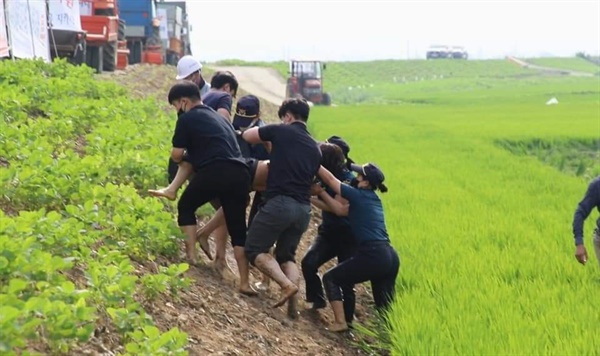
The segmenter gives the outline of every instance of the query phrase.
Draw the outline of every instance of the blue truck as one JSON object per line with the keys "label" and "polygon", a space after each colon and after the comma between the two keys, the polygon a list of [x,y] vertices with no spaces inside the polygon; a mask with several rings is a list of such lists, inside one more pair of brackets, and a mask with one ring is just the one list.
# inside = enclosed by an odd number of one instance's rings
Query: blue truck
{"label": "blue truck", "polygon": [[[150,46],[161,46],[165,63],[175,65],[180,57],[191,53],[189,35],[192,27],[188,23],[185,1],[145,0],[118,0],[119,16],[125,23],[125,37],[127,41],[127,46],[130,52],[129,57],[129,63],[134,64],[142,62],[144,57],[143,53]],[[158,18],[159,9],[164,10],[166,15],[161,25]]]}
{"label": "blue truck", "polygon": [[160,44],[160,38],[158,37],[157,28],[153,26],[153,22],[156,18],[156,0],[118,0],[119,18],[125,21],[125,37],[127,41],[127,46],[130,51],[129,58],[129,64],[142,63],[143,53],[147,45],[154,43]]}

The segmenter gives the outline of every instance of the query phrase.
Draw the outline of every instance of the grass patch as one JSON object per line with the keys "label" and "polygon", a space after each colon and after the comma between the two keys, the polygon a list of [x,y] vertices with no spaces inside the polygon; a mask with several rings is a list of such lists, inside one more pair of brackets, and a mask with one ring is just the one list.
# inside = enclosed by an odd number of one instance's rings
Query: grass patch
{"label": "grass patch", "polygon": [[553,167],[562,172],[574,175],[589,180],[596,176],[600,175],[600,139],[560,139],[551,141],[538,139],[533,139],[526,141],[498,140],[497,144],[515,154],[534,156],[544,163]]}
{"label": "grass patch", "polygon": [[[389,321],[391,352],[396,355],[445,354],[571,354],[572,350],[591,355],[600,349],[600,340],[589,326],[596,324],[595,293],[599,285],[597,265],[593,263],[583,268],[573,259],[573,243],[570,226],[576,204],[587,187],[587,180],[570,172],[569,158],[578,156],[598,143],[599,91],[596,81],[589,78],[521,77],[507,78],[457,78],[455,83],[491,83],[491,87],[469,90],[442,84],[425,89],[426,83],[413,84],[413,90],[389,91],[390,98],[409,97],[427,99],[429,104],[378,105],[315,107],[311,114],[311,131],[320,140],[336,134],[342,137],[351,145],[351,157],[358,162],[375,162],[383,169],[390,192],[382,195],[388,231],[402,260],[397,286],[397,297]],[[516,155],[497,145],[498,141],[513,148],[512,142],[525,142],[515,146],[527,153],[537,150],[543,155],[549,145],[566,163],[563,172],[549,166],[534,155]],[[549,95],[557,95],[561,104],[549,106],[544,104]],[[587,223],[585,237],[591,236],[593,224]],[[594,211],[588,220],[593,222],[598,215]]]}
{"label": "grass patch", "polygon": [[582,72],[590,73],[600,75],[600,67],[582,58],[576,57],[565,58],[557,57],[553,57],[549,58],[529,58],[524,60],[527,62],[536,65],[552,68]]}

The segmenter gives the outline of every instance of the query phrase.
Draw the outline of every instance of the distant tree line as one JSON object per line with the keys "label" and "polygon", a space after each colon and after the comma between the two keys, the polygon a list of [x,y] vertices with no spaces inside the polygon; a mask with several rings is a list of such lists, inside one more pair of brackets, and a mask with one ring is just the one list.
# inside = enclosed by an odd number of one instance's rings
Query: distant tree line
{"label": "distant tree line", "polygon": [[584,59],[591,62],[592,63],[597,65],[600,66],[600,56],[592,56],[584,52],[577,52],[576,55],[576,57]]}

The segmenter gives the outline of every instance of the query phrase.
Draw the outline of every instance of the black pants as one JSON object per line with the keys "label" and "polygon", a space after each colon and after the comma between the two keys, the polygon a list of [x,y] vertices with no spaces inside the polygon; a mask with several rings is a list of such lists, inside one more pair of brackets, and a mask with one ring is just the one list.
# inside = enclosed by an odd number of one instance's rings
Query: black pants
{"label": "black pants", "polygon": [[168,169],[167,168],[168,178],[168,183],[170,184],[174,179],[178,170],[178,163],[177,163],[171,158],[169,158]]}
{"label": "black pants", "polygon": [[[338,264],[352,257],[356,251],[356,245],[351,230],[342,228],[330,231],[320,231],[315,240],[306,253],[301,263],[302,271],[306,287],[306,301],[315,305],[324,307],[326,303],[321,279],[318,273],[318,269],[327,262],[336,257]],[[354,284],[341,286],[343,297],[344,309],[346,321],[351,323],[354,318],[355,304],[355,295]]]}
{"label": "black pants", "polygon": [[260,205],[263,203],[263,199],[262,192],[255,192],[254,195],[252,202],[251,208],[249,213],[248,222],[248,226],[250,226],[252,221],[258,212]]}
{"label": "black pants", "polygon": [[386,310],[393,300],[395,293],[395,281],[399,270],[400,262],[398,255],[389,242],[383,241],[377,241],[373,242],[367,242],[358,246],[356,254],[352,257],[326,272],[323,278],[327,295],[329,301],[338,301],[343,300],[342,286],[370,281],[376,308],[379,310]]}
{"label": "black pants", "polygon": [[[177,163],[170,158],[169,157],[168,170],[167,168],[168,178],[168,182],[169,184],[174,180],[178,170],[178,163]],[[218,199],[212,199],[210,202],[211,206],[216,210],[218,210],[221,206],[221,205]],[[183,160],[187,160],[187,156],[185,154]],[[192,177],[188,177],[188,181],[191,181]]]}
{"label": "black pants", "polygon": [[199,207],[212,200],[218,198],[222,206],[228,230],[231,237],[233,246],[244,246],[246,239],[246,208],[250,183],[250,178],[248,167],[242,163],[226,161],[219,161],[203,167],[195,173],[187,187],[181,196],[178,203],[178,226],[184,226],[197,225],[195,213]]}

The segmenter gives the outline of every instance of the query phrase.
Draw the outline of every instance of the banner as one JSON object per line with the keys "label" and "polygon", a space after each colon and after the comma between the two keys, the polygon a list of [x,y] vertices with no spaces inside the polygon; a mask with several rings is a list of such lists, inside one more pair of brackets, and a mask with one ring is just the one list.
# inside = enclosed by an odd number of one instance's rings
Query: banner
{"label": "banner", "polygon": [[93,9],[92,4],[92,0],[79,0],[79,12],[81,16],[91,16],[92,14]]}
{"label": "banner", "polygon": [[160,21],[159,29],[160,33],[160,38],[164,40],[168,40],[168,32],[167,21],[168,23],[167,14],[167,9],[161,8],[163,9],[157,9],[157,17]]}
{"label": "banner", "polygon": [[7,34],[6,29],[6,25],[4,7],[4,0],[0,0],[0,58],[9,56],[9,47]]}
{"label": "banner", "polygon": [[29,0],[6,0],[6,10],[8,13],[8,20],[12,51],[14,57],[31,59],[36,58],[41,58],[48,62],[50,61],[50,54],[48,34],[47,17],[46,5],[45,1]]}
{"label": "banner", "polygon": [[80,7],[79,0],[49,0],[49,14],[50,24],[53,29],[72,31],[81,31]]}

